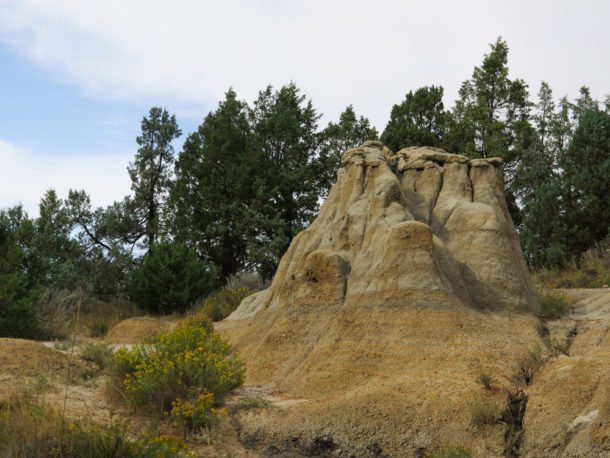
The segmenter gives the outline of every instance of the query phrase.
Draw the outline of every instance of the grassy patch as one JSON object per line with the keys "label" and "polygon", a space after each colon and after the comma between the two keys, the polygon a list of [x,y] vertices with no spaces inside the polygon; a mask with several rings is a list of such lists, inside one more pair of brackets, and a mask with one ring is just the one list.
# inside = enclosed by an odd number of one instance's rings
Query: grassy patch
{"label": "grassy patch", "polygon": [[125,424],[115,422],[109,425],[99,425],[87,423],[80,420],[67,420],[55,409],[45,404],[37,402],[28,396],[15,396],[9,401],[0,404],[0,456],[21,457],[71,456],[78,457],[122,457],[126,458],[147,457],[163,457],[174,458],[194,456],[180,439],[167,436],[132,434]]}
{"label": "grassy patch", "polygon": [[86,360],[94,362],[99,365],[102,370],[109,366],[112,361],[113,350],[108,344],[104,343],[95,343],[91,342],[81,347],[81,356]]}
{"label": "grassy patch", "polygon": [[474,452],[472,448],[467,447],[461,444],[446,443],[435,446],[431,454],[427,454],[426,457],[433,458],[471,458],[474,456]]}
{"label": "grassy patch", "polygon": [[571,311],[571,301],[565,293],[556,291],[539,295],[539,301],[542,315],[547,318],[553,319],[557,319]]}
{"label": "grassy patch", "polygon": [[488,390],[491,390],[493,384],[496,380],[495,376],[491,373],[490,373],[482,371],[478,374],[476,381],[478,383]]}
{"label": "grassy patch", "polygon": [[247,287],[236,289],[226,286],[212,294],[203,300],[196,303],[193,309],[198,313],[207,315],[213,321],[219,321],[225,318],[236,309],[244,298],[255,292]]}
{"label": "grassy patch", "polygon": [[468,405],[470,412],[472,425],[479,426],[494,424],[498,421],[498,416],[499,412],[498,407],[494,401],[484,396],[477,394],[475,394]]}

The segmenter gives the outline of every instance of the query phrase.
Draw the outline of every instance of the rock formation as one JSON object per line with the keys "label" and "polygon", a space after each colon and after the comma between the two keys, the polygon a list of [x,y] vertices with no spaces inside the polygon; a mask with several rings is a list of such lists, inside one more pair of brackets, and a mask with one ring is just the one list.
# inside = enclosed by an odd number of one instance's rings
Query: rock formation
{"label": "rock formation", "polygon": [[499,158],[469,160],[466,156],[450,154],[435,148],[408,147],[395,154],[378,142],[367,142],[360,147],[346,151],[343,156],[344,169],[339,170],[338,178],[316,220],[296,237],[283,258],[270,288],[246,300],[229,319],[250,317],[260,310],[302,306],[321,307],[339,303],[347,307],[363,305],[373,302],[396,306],[409,301],[424,304],[453,303],[457,301],[476,307],[506,306],[527,308],[538,312],[538,305],[519,243],[506,206]]}
{"label": "rock formation", "polygon": [[491,392],[500,418],[507,392],[521,392],[520,365],[539,339],[536,316],[537,301],[505,203],[499,159],[473,160],[432,148],[406,148],[394,154],[378,142],[370,142],[345,152],[338,178],[316,220],[296,237],[281,261],[270,288],[245,299],[230,317],[216,326],[242,354],[247,366],[246,385],[274,392],[291,402],[280,409],[242,413],[239,419],[242,441],[263,450],[288,456],[315,455],[338,456],[421,456],[438,442],[459,442],[475,448],[478,456],[501,456],[519,428],[500,423],[488,426],[483,433],[472,427],[468,406],[482,389],[475,381],[482,369],[493,373],[502,389]]}

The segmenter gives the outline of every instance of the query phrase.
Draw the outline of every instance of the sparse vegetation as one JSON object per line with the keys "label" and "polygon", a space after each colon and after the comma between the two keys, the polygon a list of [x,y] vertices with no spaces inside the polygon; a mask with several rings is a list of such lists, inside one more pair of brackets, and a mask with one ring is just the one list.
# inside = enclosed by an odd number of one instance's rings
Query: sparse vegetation
{"label": "sparse vegetation", "polygon": [[81,347],[81,356],[86,360],[94,362],[100,366],[100,368],[104,369],[109,366],[112,360],[113,350],[108,344],[104,343],[97,343],[91,342]]}
{"label": "sparse vegetation", "polygon": [[480,426],[497,423],[498,418],[498,407],[494,401],[486,397],[476,393],[468,405],[470,411],[472,424],[476,426]]}
{"label": "sparse vegetation", "polygon": [[556,356],[560,354],[568,355],[568,352],[571,344],[571,340],[569,339],[560,340],[553,337],[548,336],[542,339],[548,351],[551,356]]}
{"label": "sparse vegetation", "polygon": [[194,309],[199,313],[205,314],[213,321],[219,321],[227,317],[230,313],[234,311],[244,298],[250,295],[255,291],[245,286],[238,289],[235,289],[225,286],[203,300],[195,304]]}
{"label": "sparse vegetation", "polygon": [[90,337],[103,337],[108,331],[109,327],[107,322],[103,319],[98,318],[94,320],[88,327],[90,332]]}
{"label": "sparse vegetation", "polygon": [[50,288],[46,288],[41,294],[35,304],[36,314],[39,324],[39,333],[37,337],[42,340],[50,340],[65,339],[69,333],[69,329],[79,298],[78,293],[65,290],[57,290]]}
{"label": "sparse vegetation", "polygon": [[251,272],[246,271],[228,276],[225,287],[234,290],[239,290],[243,288],[255,292],[263,290],[269,287],[271,281],[264,280],[260,274],[256,272]]}
{"label": "sparse vegetation", "polygon": [[527,385],[528,385],[536,373],[542,365],[544,361],[544,357],[542,351],[542,347],[537,343],[534,347],[527,352],[527,356],[522,360],[520,367],[520,374]]}
{"label": "sparse vegetation", "polygon": [[486,388],[486,389],[491,390],[492,386],[492,385],[496,380],[495,376],[491,373],[490,373],[482,371],[478,374],[477,380],[475,380]]}
{"label": "sparse vegetation", "polygon": [[238,404],[237,408],[245,410],[270,407],[272,405],[269,400],[262,396],[257,396],[253,397],[248,397],[244,399]]}
{"label": "sparse vegetation", "polygon": [[431,454],[425,455],[430,458],[472,458],[474,452],[472,448],[459,444],[450,443],[448,444],[440,444],[435,446]]}
{"label": "sparse vegetation", "polygon": [[539,295],[540,306],[542,315],[547,318],[556,319],[568,313],[571,309],[571,302],[566,293],[555,291]]}
{"label": "sparse vegetation", "polygon": [[0,455],[10,457],[35,457],[58,456],[91,457],[114,457],[129,458],[144,457],[157,458],[161,456],[168,457],[181,457],[194,456],[180,439],[166,436],[133,434],[129,430],[126,424],[114,422],[109,425],[88,424],[78,420],[67,420],[55,409],[43,403],[37,402],[29,396],[17,396],[8,401],[0,404]]}

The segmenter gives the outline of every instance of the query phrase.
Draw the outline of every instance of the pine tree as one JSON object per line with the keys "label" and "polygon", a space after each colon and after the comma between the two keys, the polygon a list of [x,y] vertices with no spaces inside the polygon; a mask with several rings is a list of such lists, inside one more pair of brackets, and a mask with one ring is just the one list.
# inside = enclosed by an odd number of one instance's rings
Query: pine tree
{"label": "pine tree", "polygon": [[134,205],[143,224],[143,230],[146,236],[143,246],[147,248],[154,243],[157,236],[161,232],[160,220],[164,204],[172,182],[172,166],[174,161],[172,141],[182,135],[174,116],[169,114],[166,110],[159,107],[152,107],[150,111],[148,117],[144,117],[141,124],[142,134],[137,138],[137,142],[140,147],[137,152],[134,161],[129,164],[128,170],[132,183],[131,189],[134,193]]}
{"label": "pine tree", "polygon": [[393,106],[388,124],[381,136],[381,141],[392,150],[396,151],[409,146],[429,146],[438,147],[442,145],[442,140],[446,127],[447,119],[442,99],[444,91],[443,87],[428,86],[420,88],[416,92],[410,91],[406,94],[405,99],[401,104]]}
{"label": "pine tree", "polygon": [[230,89],[215,111],[208,114],[196,131],[187,138],[175,166],[176,181],[171,191],[167,217],[171,222],[171,233],[178,240],[183,241],[203,258],[220,267],[220,277],[224,278],[252,265],[247,248],[249,238],[255,235],[251,220],[252,204],[258,178],[266,171],[252,146],[251,131],[248,116],[249,110],[247,104],[238,100],[234,91]]}
{"label": "pine tree", "polygon": [[270,278],[276,270],[280,259],[297,233],[309,224],[317,212],[319,192],[317,172],[320,168],[317,156],[320,140],[320,136],[317,130],[317,122],[320,116],[293,82],[276,91],[270,86],[260,92],[251,113],[251,120],[254,136],[254,148],[260,156],[264,172],[258,179],[254,205],[256,209],[254,225],[258,231],[257,236],[249,240],[249,249],[250,255],[260,268],[261,272],[265,278]]}

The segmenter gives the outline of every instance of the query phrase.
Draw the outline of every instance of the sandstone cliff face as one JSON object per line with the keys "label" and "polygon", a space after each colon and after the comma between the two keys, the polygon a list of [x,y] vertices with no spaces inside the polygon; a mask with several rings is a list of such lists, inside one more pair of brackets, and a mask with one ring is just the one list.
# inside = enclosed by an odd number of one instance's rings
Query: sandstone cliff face
{"label": "sandstone cliff face", "polygon": [[499,158],[473,160],[432,148],[406,148],[394,154],[378,142],[367,142],[361,147],[346,151],[343,156],[344,169],[339,170],[338,179],[314,223],[296,237],[283,258],[270,288],[247,300],[229,319],[249,318],[261,310],[306,305],[317,308],[340,303],[346,308],[381,302],[389,306],[397,306],[409,302],[432,305],[462,303],[476,307],[513,307],[538,311],[536,297],[505,202]]}

